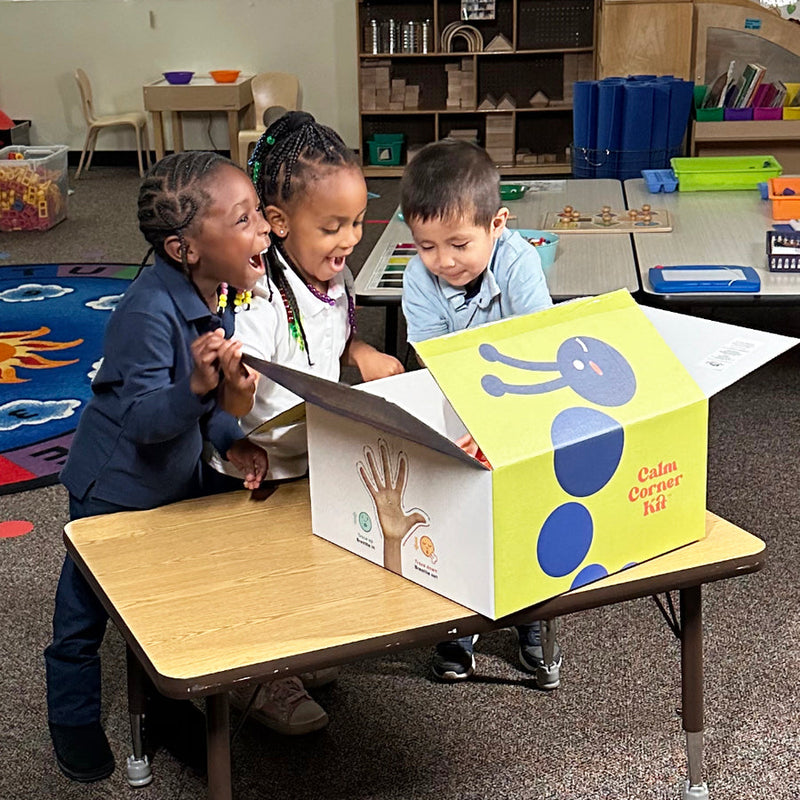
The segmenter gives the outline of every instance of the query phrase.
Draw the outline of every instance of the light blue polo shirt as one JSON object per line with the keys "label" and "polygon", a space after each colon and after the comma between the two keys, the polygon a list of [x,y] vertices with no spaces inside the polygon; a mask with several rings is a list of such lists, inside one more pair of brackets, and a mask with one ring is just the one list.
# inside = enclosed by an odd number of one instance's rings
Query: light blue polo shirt
{"label": "light blue polo shirt", "polygon": [[453,287],[444,280],[428,271],[419,255],[413,257],[405,268],[402,301],[402,306],[407,325],[407,338],[410,344],[513,316],[529,314],[552,306],[539,256],[535,248],[516,231],[505,229],[495,243],[489,265],[484,273],[479,291],[468,300],[465,287]]}

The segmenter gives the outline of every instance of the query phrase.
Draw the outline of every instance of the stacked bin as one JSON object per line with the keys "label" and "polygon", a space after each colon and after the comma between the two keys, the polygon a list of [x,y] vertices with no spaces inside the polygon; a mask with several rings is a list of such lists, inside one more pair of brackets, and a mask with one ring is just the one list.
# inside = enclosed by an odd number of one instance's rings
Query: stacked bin
{"label": "stacked bin", "polygon": [[11,146],[0,149],[0,231],[47,230],[67,217],[68,180],[67,163],[68,146],[64,145],[50,146]]}

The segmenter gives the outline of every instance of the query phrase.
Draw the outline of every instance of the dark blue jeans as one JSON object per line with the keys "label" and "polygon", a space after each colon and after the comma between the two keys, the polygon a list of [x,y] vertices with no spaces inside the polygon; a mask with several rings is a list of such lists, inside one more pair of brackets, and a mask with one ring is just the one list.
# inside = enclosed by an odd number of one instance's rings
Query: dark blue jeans
{"label": "dark blue jeans", "polygon": [[[48,718],[51,723],[68,726],[84,725],[99,721],[101,701],[101,671],[99,651],[106,629],[108,614],[68,554],[63,565],[56,593],[53,623],[53,641],[45,650],[47,685]],[[81,501],[70,495],[70,520],[131,509],[88,497]]]}

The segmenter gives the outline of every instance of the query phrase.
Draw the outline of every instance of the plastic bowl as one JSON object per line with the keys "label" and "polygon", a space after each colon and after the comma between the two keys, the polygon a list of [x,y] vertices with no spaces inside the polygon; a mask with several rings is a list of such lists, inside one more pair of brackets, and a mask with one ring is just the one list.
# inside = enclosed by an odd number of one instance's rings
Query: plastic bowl
{"label": "plastic bowl", "polygon": [[500,197],[502,201],[511,201],[521,199],[527,190],[527,186],[523,184],[500,184]]}
{"label": "plastic bowl", "polygon": [[194,72],[190,71],[169,71],[163,73],[164,77],[169,84],[178,85],[187,84],[191,82]]}
{"label": "plastic bowl", "polygon": [[240,74],[240,70],[215,70],[209,72],[210,75],[216,83],[232,83],[236,81]]}
{"label": "plastic bowl", "polygon": [[[556,257],[556,253],[559,240],[559,236],[554,233],[546,231],[529,229],[519,229],[518,232],[524,239],[534,245],[538,254],[539,254],[542,266],[545,269],[552,265]],[[536,244],[542,239],[544,239],[544,243]]]}

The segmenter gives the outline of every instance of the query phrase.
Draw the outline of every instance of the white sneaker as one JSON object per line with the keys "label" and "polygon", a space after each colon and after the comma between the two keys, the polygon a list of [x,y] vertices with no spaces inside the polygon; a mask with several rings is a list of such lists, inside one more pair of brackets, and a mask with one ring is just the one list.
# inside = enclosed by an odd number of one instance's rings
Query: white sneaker
{"label": "white sneaker", "polygon": [[327,713],[307,693],[300,678],[294,676],[272,680],[257,686],[254,699],[252,687],[231,690],[230,697],[232,703],[235,707],[245,710],[256,720],[273,730],[285,735],[302,735],[324,728],[330,722]]}

